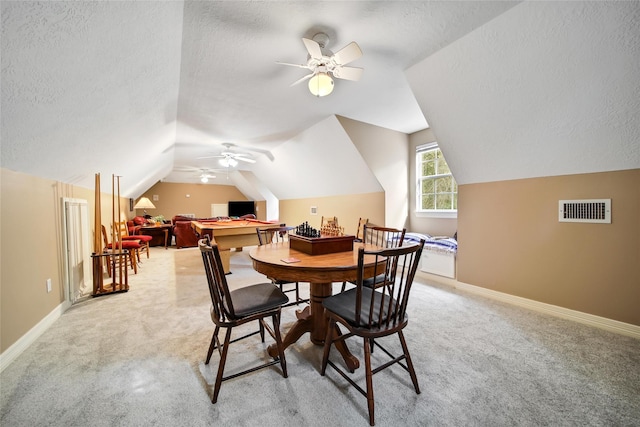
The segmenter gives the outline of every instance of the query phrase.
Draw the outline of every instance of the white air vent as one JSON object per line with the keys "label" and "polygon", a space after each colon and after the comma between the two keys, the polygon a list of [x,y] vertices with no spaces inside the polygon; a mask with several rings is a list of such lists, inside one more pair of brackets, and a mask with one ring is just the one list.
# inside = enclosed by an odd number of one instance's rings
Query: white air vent
{"label": "white air vent", "polygon": [[559,222],[575,222],[598,223],[611,223],[611,199],[590,199],[586,200],[559,200]]}

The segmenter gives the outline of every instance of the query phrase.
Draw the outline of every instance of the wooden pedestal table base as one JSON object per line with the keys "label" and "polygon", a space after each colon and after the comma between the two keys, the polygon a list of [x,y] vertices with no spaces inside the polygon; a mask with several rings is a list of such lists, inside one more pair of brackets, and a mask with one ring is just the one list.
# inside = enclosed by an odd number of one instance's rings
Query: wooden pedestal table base
{"label": "wooden pedestal table base", "polygon": [[[311,341],[317,345],[323,345],[326,337],[328,321],[324,314],[322,303],[325,298],[332,295],[332,282],[340,283],[344,281],[357,280],[357,257],[358,249],[363,243],[355,243],[353,251],[335,253],[320,255],[310,255],[290,248],[287,243],[277,243],[258,246],[250,250],[250,256],[255,270],[267,276],[289,281],[310,282],[310,305],[303,310],[296,313],[298,319],[283,338],[283,344],[285,348],[294,343],[305,333],[309,331]],[[336,347],[342,356],[348,369],[353,371],[359,367],[359,360],[349,352],[346,344],[343,340]],[[374,274],[375,260],[365,258],[365,276]],[[274,346],[270,346],[268,352],[273,357],[277,357],[277,351]],[[293,262],[286,262],[282,260],[291,261],[291,257],[299,261]],[[365,247],[372,249],[376,247],[365,244]]]}
{"label": "wooden pedestal table base", "polygon": [[[310,305],[302,310],[297,310],[296,313],[297,320],[289,330],[283,337],[283,345],[285,349],[290,345],[296,342],[306,332],[310,333],[311,342],[322,347],[326,337],[328,320],[324,313],[322,302],[325,298],[332,295],[332,283],[311,283],[310,292]],[[359,360],[354,356],[350,352],[344,341],[338,341],[335,346],[343,358],[348,369],[352,372],[359,367]],[[273,357],[278,357],[278,352],[275,345],[268,346],[268,354]]]}

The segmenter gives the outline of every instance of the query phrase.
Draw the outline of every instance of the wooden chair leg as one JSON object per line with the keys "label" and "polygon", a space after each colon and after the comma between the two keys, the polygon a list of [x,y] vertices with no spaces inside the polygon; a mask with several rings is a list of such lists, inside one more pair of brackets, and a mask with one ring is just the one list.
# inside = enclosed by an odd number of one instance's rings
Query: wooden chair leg
{"label": "wooden chair leg", "polygon": [[328,359],[333,338],[333,332],[335,328],[336,323],[334,319],[330,318],[327,330],[327,334],[325,340],[323,353],[323,357],[321,367],[321,373],[320,371],[321,376],[325,376],[326,368],[328,361]]}
{"label": "wooden chair leg", "polygon": [[150,254],[150,247],[149,242],[146,242],[146,251],[147,257],[149,260]]}
{"label": "wooden chair leg", "polygon": [[215,383],[213,396],[212,403],[216,404],[223,377],[224,368],[226,361],[227,354],[230,342],[231,332],[232,328],[227,328],[224,342],[222,351]]}
{"label": "wooden chair leg", "polygon": [[213,351],[219,344],[219,342],[217,338],[220,328],[219,326],[216,326],[213,334],[209,348],[206,359],[205,364],[209,364]]}
{"label": "wooden chair leg", "polygon": [[134,250],[130,250],[129,252],[129,256],[132,268],[133,268],[134,272],[134,274],[137,274],[137,270],[136,255],[134,254]]}
{"label": "wooden chair leg", "polygon": [[284,351],[282,340],[280,332],[280,316],[281,315],[277,314],[272,316],[272,320],[274,329],[274,333],[277,347],[280,361],[281,368],[283,373],[283,377],[287,378],[288,376]]}
{"label": "wooden chair leg", "polygon": [[368,338],[364,338],[364,351],[366,383],[367,399],[369,418],[370,425],[373,426],[375,425],[374,416],[374,405],[373,382],[373,376],[371,366],[371,345]]}
{"label": "wooden chair leg", "polygon": [[406,360],[409,371],[416,393],[420,394],[421,392],[419,388],[417,377],[414,369],[406,342],[402,331],[399,331],[398,334],[400,341]]}
{"label": "wooden chair leg", "polygon": [[263,319],[259,319],[258,321],[259,325],[259,331],[261,339],[261,342],[265,343],[265,331],[263,321]]}

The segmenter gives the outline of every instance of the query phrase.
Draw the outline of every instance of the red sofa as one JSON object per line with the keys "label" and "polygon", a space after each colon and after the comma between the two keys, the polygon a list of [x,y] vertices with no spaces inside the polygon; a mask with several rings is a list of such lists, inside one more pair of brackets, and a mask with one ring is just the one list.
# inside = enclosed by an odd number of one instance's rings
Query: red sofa
{"label": "red sofa", "polygon": [[194,218],[179,216],[174,216],[172,219],[172,233],[175,238],[176,249],[187,247],[197,247],[199,239],[195,232],[191,226],[191,221],[199,221],[203,220],[212,221],[217,221],[218,218]]}
{"label": "red sofa", "polygon": [[142,216],[137,216],[132,219],[133,220],[129,220],[128,219],[127,224],[129,235],[139,234],[140,227],[147,224],[147,220]]}

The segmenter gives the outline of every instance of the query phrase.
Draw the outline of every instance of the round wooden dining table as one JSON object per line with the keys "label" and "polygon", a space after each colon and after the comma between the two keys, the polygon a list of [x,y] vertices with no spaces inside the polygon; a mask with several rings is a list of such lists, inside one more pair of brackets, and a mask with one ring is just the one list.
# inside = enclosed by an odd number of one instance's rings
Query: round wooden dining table
{"label": "round wooden dining table", "polygon": [[[380,249],[376,246],[355,242],[352,251],[331,253],[322,255],[310,255],[290,248],[288,242],[257,246],[250,251],[250,256],[255,270],[269,277],[296,282],[310,282],[310,304],[303,310],[296,312],[297,320],[284,336],[283,343],[285,349],[290,345],[296,342],[304,333],[309,332],[311,341],[317,345],[323,345],[326,337],[328,322],[322,303],[325,298],[332,295],[332,282],[354,281],[357,279],[358,255],[358,249],[363,246],[367,249]],[[350,353],[344,341],[339,341],[336,347],[344,359],[348,368],[352,371],[359,367],[359,360]],[[365,257],[365,277],[370,277],[374,275],[375,263],[373,256],[369,259]],[[267,350],[272,357],[277,357],[278,353],[273,344]]]}

